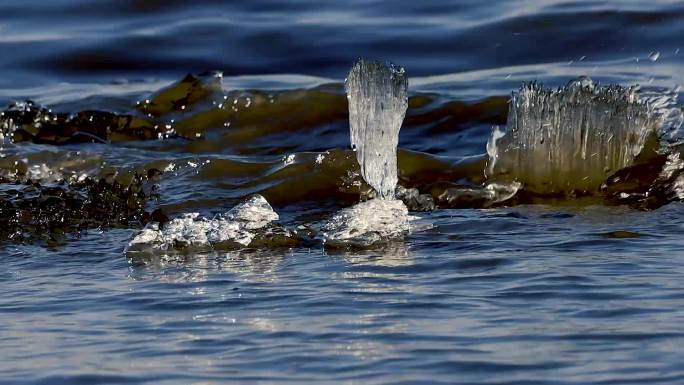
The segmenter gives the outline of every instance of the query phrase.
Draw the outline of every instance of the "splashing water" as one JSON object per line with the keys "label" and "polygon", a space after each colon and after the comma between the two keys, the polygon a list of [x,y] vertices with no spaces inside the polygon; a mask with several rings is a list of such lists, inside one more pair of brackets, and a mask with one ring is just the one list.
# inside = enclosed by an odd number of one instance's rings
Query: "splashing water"
{"label": "splashing water", "polygon": [[351,145],[355,149],[363,178],[373,187],[381,198],[392,199],[397,185],[397,151],[399,133],[408,105],[408,81],[403,68],[390,64],[389,66],[376,62],[359,60],[352,68],[346,81],[346,89],[349,107],[350,133]]}
{"label": "splashing water", "polygon": [[537,193],[568,193],[596,191],[609,175],[636,162],[639,157],[657,150],[658,138],[664,124],[663,102],[651,103],[652,98],[641,97],[637,87],[597,86],[588,78],[581,78],[558,90],[544,89],[541,85],[534,83],[523,85],[517,93],[513,92],[505,136],[495,130],[487,146],[489,156],[488,177],[493,180],[519,181],[525,185],[525,190]]}

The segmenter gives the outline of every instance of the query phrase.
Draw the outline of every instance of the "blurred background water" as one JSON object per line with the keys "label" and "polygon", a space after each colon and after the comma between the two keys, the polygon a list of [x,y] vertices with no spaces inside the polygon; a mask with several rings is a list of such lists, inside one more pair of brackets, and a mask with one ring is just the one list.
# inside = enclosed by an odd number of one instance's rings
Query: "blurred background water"
{"label": "blurred background water", "polygon": [[[0,384],[203,384],[228,383],[575,384],[684,384],[684,264],[681,203],[673,203],[653,211],[568,203],[562,206],[536,205],[491,209],[440,210],[419,215],[435,227],[378,250],[334,252],[311,248],[201,253],[134,263],[122,251],[138,229],[93,229],[55,245],[2,242],[0,279]],[[499,124],[506,97],[524,81],[538,80],[555,87],[583,74],[601,82],[675,89],[684,82],[684,4],[677,1],[394,1],[301,1],[53,0],[44,2],[5,0],[0,5],[0,97],[3,104],[28,99],[65,114],[86,110],[122,112],[188,73],[222,70],[225,91],[255,90],[267,94],[334,84],[332,94],[340,96],[340,84],[357,56],[391,60],[406,67],[412,93],[431,97],[428,108],[410,114],[399,147],[437,157],[448,164],[483,153],[492,125]],[[1,150],[3,157],[38,158],[47,166],[73,153],[90,163],[129,167],[171,167],[175,174],[161,179],[159,201],[151,203],[173,213],[197,210],[209,214],[221,211],[249,193],[263,190],[282,216],[290,220],[320,219],[340,204],[316,192],[316,184],[325,182],[300,164],[313,164],[311,153],[349,146],[346,119],[329,111],[345,110],[344,99],[306,91],[299,105],[258,114],[259,123],[283,131],[241,131],[240,122],[209,127],[198,143],[182,139],[65,145],[23,144]],[[472,105],[499,97],[504,103],[480,104],[477,117],[464,117],[459,102]],[[295,153],[305,163],[283,164],[282,157]]]}

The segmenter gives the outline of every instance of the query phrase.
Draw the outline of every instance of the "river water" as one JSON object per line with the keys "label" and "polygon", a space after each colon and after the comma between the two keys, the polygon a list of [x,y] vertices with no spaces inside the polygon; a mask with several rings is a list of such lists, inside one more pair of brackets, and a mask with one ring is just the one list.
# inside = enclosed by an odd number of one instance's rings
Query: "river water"
{"label": "river water", "polygon": [[[602,196],[525,199],[489,205],[474,199],[440,200],[446,190],[482,184],[487,141],[494,126],[506,126],[509,95],[527,80],[560,87],[579,76],[590,76],[596,83],[676,90],[684,79],[684,5],[675,1],[499,1],[295,2],[257,1],[55,0],[38,3],[4,0],[0,6],[0,100],[5,107],[0,155],[0,384],[220,384],[224,383],[469,384],[674,384],[684,382],[684,245],[682,238],[684,206],[676,201],[622,204]],[[409,107],[399,141],[399,183],[433,196],[438,209],[411,213],[424,225],[404,238],[369,249],[329,249],[314,241],[225,250],[191,250],[133,258],[124,250],[145,224],[195,211],[207,217],[224,212],[254,192],[263,195],[290,228],[318,222],[359,201],[363,188],[351,149],[343,81],[358,56],[402,64],[409,78]]]}

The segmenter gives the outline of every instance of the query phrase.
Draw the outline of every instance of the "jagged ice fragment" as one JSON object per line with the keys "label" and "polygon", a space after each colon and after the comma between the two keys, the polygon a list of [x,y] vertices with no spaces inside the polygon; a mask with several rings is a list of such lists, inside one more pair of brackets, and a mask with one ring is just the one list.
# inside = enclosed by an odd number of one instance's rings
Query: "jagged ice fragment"
{"label": "jagged ice fragment", "polygon": [[229,242],[247,247],[257,235],[257,230],[264,228],[272,222],[276,221],[280,218],[263,196],[259,195],[254,195],[246,201],[236,206],[224,214],[218,215],[211,219],[201,217],[198,213],[185,214],[168,222],[162,227],[157,223],[151,223],[142,230],[129,244],[129,251],[146,247],[155,250],[167,250],[182,246],[207,247],[218,244]]}

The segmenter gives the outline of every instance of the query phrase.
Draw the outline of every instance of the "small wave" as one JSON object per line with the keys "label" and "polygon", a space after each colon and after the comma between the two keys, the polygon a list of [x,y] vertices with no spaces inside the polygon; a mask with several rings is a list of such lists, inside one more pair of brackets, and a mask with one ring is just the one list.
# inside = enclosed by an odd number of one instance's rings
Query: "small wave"
{"label": "small wave", "polygon": [[[14,231],[25,232],[21,239],[29,239],[50,226],[63,231],[106,226],[110,221],[93,219],[96,212],[112,218],[110,211],[130,200],[135,208],[116,215],[116,226],[138,227],[147,224],[154,209],[172,216],[189,211],[213,212],[217,205],[232,205],[250,194],[259,194],[277,207],[317,208],[318,222],[338,209],[378,196],[363,177],[353,151],[340,148],[348,146],[346,101],[340,84],[290,90],[225,90],[219,73],[188,76],[146,97],[122,114],[101,111],[59,112],[27,102],[13,104],[0,115],[0,130],[4,138],[0,150],[0,177],[4,191],[20,191],[18,196],[3,195],[2,202],[12,207],[8,215],[16,215],[15,207],[26,204],[22,215],[43,219],[34,228],[8,217],[8,239]],[[596,85],[585,79],[558,90],[547,90],[536,84],[526,85],[512,97],[506,130],[494,132],[486,148],[482,142],[490,126],[506,121],[505,98],[497,97],[471,103],[443,99],[434,95],[417,93],[408,97],[407,115],[401,137],[413,149],[397,148],[397,196],[410,211],[428,211],[440,208],[476,208],[533,203],[553,203],[588,194],[588,203],[626,204],[648,210],[683,198],[681,111],[672,92]],[[161,175],[160,200],[152,199],[147,186],[141,196],[124,191],[135,184],[135,173]],[[64,206],[60,197],[38,205],[28,192],[35,183],[46,197],[48,185],[57,183],[66,195],[78,197]],[[91,207],[97,189],[110,191],[102,210]],[[180,158],[194,166],[190,173],[173,170]],[[43,216],[49,209],[75,219],[59,222],[57,217]],[[472,146],[458,144],[464,135]]]}
{"label": "small wave", "polygon": [[158,172],[152,170],[145,175],[136,174],[96,179],[88,176],[71,181],[44,182],[30,181],[6,180],[0,177],[0,242],[24,243],[33,242],[57,245],[64,241],[66,234],[71,233],[78,235],[82,232],[97,228],[101,229],[139,226],[163,214],[157,211],[151,213],[146,210],[147,202],[157,195],[155,184]]}

